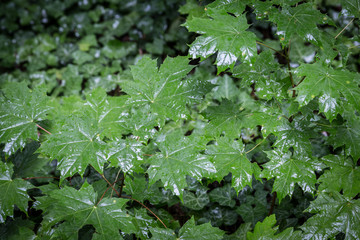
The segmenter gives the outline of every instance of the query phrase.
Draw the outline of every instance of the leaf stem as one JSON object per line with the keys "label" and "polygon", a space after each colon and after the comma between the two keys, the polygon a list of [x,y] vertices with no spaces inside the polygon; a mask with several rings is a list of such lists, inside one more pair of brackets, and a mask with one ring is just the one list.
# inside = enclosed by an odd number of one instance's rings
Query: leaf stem
{"label": "leaf stem", "polygon": [[355,18],[351,19],[351,20],[338,34],[333,38],[336,39],[345,31],[345,30],[353,21]]}
{"label": "leaf stem", "polygon": [[145,208],[154,216],[155,216],[156,219],[160,221],[165,228],[167,228],[167,227],[159,217],[154,213],[149,208],[139,201],[131,197],[127,196],[121,196],[119,192],[114,188],[113,184],[110,183],[105,177],[105,176],[98,171],[90,164],[90,166],[92,166],[96,172],[98,172],[102,177],[115,192],[118,196],[120,198],[127,198],[137,202]]}
{"label": "leaf stem", "polygon": [[303,76],[301,80],[296,84],[295,85],[294,87],[296,87],[302,83],[306,77],[307,76]]}
{"label": "leaf stem", "polygon": [[[115,181],[113,184],[114,185],[117,181],[118,178],[121,171],[121,168],[120,168],[116,176]],[[113,189],[110,196],[110,199],[113,194]],[[120,195],[121,197],[121,192],[122,192],[120,189]]]}
{"label": "leaf stem", "polygon": [[278,193],[274,192],[272,198],[271,206],[269,211],[268,216],[269,216],[273,213],[275,205],[275,201],[277,196],[277,194]]}
{"label": "leaf stem", "polygon": [[273,48],[265,44],[258,41],[256,41],[256,43],[264,46],[274,51],[280,55],[286,58],[287,58],[287,56]]}
{"label": "leaf stem", "polygon": [[267,137],[265,137],[262,141],[257,144],[251,149],[244,154],[247,154],[254,150],[267,139],[268,135]]}
{"label": "leaf stem", "polygon": [[120,197],[122,195],[124,183],[126,175],[126,174],[125,172],[121,182],[120,189]]}
{"label": "leaf stem", "polygon": [[38,124],[36,124],[37,127],[41,129],[47,133],[51,135],[53,133],[51,133],[42,127]]}

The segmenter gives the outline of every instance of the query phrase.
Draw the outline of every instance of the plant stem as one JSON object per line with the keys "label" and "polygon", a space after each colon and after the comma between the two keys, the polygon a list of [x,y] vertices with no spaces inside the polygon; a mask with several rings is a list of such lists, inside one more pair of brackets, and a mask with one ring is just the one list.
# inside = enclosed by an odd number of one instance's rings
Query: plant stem
{"label": "plant stem", "polygon": [[339,37],[344,31],[353,21],[355,18],[351,19],[351,20],[337,35],[333,38],[337,39],[337,37]]}
{"label": "plant stem", "polygon": [[37,127],[41,129],[47,133],[51,135],[53,133],[51,133],[42,127],[38,124],[36,124]]}
{"label": "plant stem", "polygon": [[255,42],[266,47],[274,51],[280,55],[286,58],[287,58],[287,56],[273,48],[265,44],[258,41]]}
{"label": "plant stem", "polygon": [[120,197],[122,194],[123,188],[126,175],[126,173],[124,173],[124,176],[123,176],[120,188]]}
{"label": "plant stem", "polygon": [[268,215],[271,215],[273,212],[275,206],[275,202],[277,195],[276,191],[275,193],[274,191],[272,198],[271,206],[269,211]]}
{"label": "plant stem", "polygon": [[267,139],[267,137],[265,137],[262,141],[257,144],[251,149],[244,154],[247,154],[254,150],[255,149]]}

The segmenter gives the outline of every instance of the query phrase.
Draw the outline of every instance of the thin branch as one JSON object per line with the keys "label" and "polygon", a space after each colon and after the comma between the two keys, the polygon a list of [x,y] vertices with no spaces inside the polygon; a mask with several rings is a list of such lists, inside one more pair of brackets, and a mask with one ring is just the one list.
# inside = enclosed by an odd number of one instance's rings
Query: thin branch
{"label": "thin branch", "polygon": [[296,84],[295,85],[294,87],[296,87],[302,83],[306,77],[307,76],[303,76],[301,80]]}
{"label": "thin branch", "polygon": [[255,42],[266,47],[274,51],[280,55],[286,58],[287,58],[287,56],[273,48],[265,44],[258,41]]}
{"label": "thin branch", "polygon": [[[118,178],[121,171],[121,168],[120,168],[116,176],[115,181],[113,184],[114,185],[117,181]],[[110,196],[110,199],[113,194],[113,189]],[[121,195],[121,190],[120,192],[120,197]]]}
{"label": "thin branch", "polygon": [[267,139],[267,137],[265,137],[262,141],[255,145],[253,148],[246,152],[246,154],[247,154],[254,150],[255,149]]}
{"label": "thin branch", "polygon": [[335,36],[335,39],[337,39],[345,30],[353,21],[355,18],[351,19],[351,21]]}
{"label": "thin branch", "polygon": [[96,204],[96,206],[100,203],[103,198],[108,190],[112,187],[110,186],[108,186],[108,187],[104,192],[99,200]]}
{"label": "thin branch", "polygon": [[277,194],[278,193],[274,192],[272,198],[271,206],[269,211],[268,215],[271,215],[273,213],[275,205],[275,201],[277,196]]}
{"label": "thin branch", "polygon": [[122,181],[120,187],[120,197],[122,195],[124,183],[126,177],[126,173],[124,173],[124,175],[122,179]]}
{"label": "thin branch", "polygon": [[159,220],[166,229],[167,227],[161,219],[152,211],[146,206],[144,204],[137,200],[131,197],[127,196],[123,196],[120,198],[127,198],[137,202],[145,208],[154,216],[158,219],[156,220]]}
{"label": "thin branch", "polygon": [[37,127],[41,129],[47,133],[51,135],[51,133],[42,127],[38,124],[36,124]]}

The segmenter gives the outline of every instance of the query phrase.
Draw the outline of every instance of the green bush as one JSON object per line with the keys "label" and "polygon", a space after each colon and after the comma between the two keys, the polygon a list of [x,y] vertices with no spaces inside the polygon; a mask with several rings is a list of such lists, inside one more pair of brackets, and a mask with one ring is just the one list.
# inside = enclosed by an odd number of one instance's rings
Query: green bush
{"label": "green bush", "polygon": [[249,0],[206,1],[186,0],[140,0],[128,1],[106,0],[24,1],[2,1],[0,12],[0,103],[0,144],[1,149],[0,174],[0,235],[2,239],[360,239],[360,75],[359,0],[325,1],[275,0],[271,1]]}

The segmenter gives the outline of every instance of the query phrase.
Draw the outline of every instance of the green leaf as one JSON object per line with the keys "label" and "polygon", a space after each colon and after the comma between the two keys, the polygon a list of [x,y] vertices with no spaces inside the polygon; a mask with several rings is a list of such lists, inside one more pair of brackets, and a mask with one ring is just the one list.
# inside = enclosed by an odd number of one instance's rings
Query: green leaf
{"label": "green leaf", "polygon": [[195,192],[195,193],[188,191],[184,191],[183,196],[183,201],[185,206],[191,209],[196,210],[200,210],[202,209],[210,202],[209,197],[209,196],[206,189],[197,189]]}
{"label": "green leaf", "polygon": [[[295,152],[301,154],[306,155],[310,155],[312,146],[311,145],[310,138],[314,137],[315,135],[314,131],[309,127],[306,121],[297,122],[299,121],[294,121],[290,123],[287,119],[281,119],[280,121],[276,121],[275,124],[278,124],[277,129],[273,130],[274,135],[278,137],[274,144],[279,150],[283,152],[287,152],[289,148],[293,148]],[[273,128],[272,123],[269,127],[270,129]],[[267,124],[267,122],[265,126],[269,124]]]}
{"label": "green leaf", "polygon": [[27,193],[27,190],[33,187],[30,183],[24,180],[16,178],[17,179],[12,179],[13,171],[12,164],[7,164],[0,161],[0,193],[1,191],[0,198],[0,223],[4,223],[7,216],[13,217],[14,205],[15,205],[23,212],[27,213],[28,201],[30,201],[30,198]]}
{"label": "green leaf", "polygon": [[209,196],[212,202],[217,202],[221,205],[223,206],[227,206],[232,208],[234,207],[236,203],[235,198],[236,200],[236,191],[231,186],[231,184],[226,184],[226,185],[222,187],[216,188],[209,193]]}
{"label": "green leaf", "polygon": [[243,63],[235,67],[233,73],[233,77],[242,78],[241,85],[252,86],[250,85],[255,84],[255,93],[258,97],[263,98],[269,100],[274,97],[278,99],[288,98],[288,89],[291,88],[291,83],[290,79],[286,78],[281,79],[279,71],[278,72],[279,66],[277,63],[269,64],[269,62],[274,62],[274,58],[273,54],[269,51],[264,51],[259,54],[256,58],[256,62],[251,64]]}
{"label": "green leaf", "polygon": [[150,239],[161,240],[175,240],[176,238],[174,231],[170,229],[156,228],[151,228],[150,230],[152,234],[152,238]]}
{"label": "green leaf", "polygon": [[345,234],[344,239],[360,239],[360,230],[358,226],[360,225],[360,200],[352,200],[343,196],[336,192],[328,192],[322,191],[315,201],[311,202],[310,207],[306,211],[313,213],[317,213],[314,216],[307,220],[305,224],[301,227],[305,233],[303,234],[303,238],[308,239],[323,239],[334,238],[337,234],[341,232]]}
{"label": "green leaf", "polygon": [[212,145],[208,145],[205,153],[209,156],[214,165],[216,169],[216,173],[214,175],[218,181],[221,181],[223,177],[227,175],[231,172],[233,177],[232,187],[234,187],[236,191],[240,191],[246,186],[251,184],[252,180],[252,176],[255,172],[260,171],[259,167],[255,164],[253,164],[247,159],[245,151],[243,144],[241,140],[235,141],[230,138],[221,137],[216,140],[217,144]]}
{"label": "green leaf", "polygon": [[204,112],[205,118],[210,119],[209,124],[205,128],[207,135],[217,137],[224,133],[228,137],[239,137],[241,132],[241,128],[244,127],[245,123],[247,109],[244,109],[241,104],[236,104],[228,100],[223,100],[219,106],[209,106]]}
{"label": "green leaf", "polygon": [[189,136],[184,136],[184,133],[180,130],[175,130],[165,135],[160,135],[157,139],[157,144],[161,152],[159,152],[149,158],[149,162],[151,165],[147,171],[149,175],[150,185],[160,179],[161,179],[164,184],[165,188],[170,189],[177,195],[182,197],[182,193],[187,184],[185,179],[186,175],[191,176],[200,181],[202,177],[209,176],[210,173],[215,173],[215,168],[211,162],[204,156],[200,155],[200,151],[205,149],[206,139],[191,135]]}
{"label": "green leaf", "polygon": [[345,117],[346,117],[347,121],[343,124],[340,126],[335,125],[336,127],[336,131],[334,135],[330,136],[330,142],[333,143],[334,147],[344,146],[345,144],[345,151],[347,155],[351,155],[355,161],[360,158],[360,150],[359,146],[360,138],[360,117],[357,116],[353,114],[346,113]]}
{"label": "green leaf", "polygon": [[360,18],[360,0],[341,0],[341,4],[343,8],[347,10],[356,17],[359,18]]}
{"label": "green leaf", "polygon": [[127,105],[125,103],[128,99],[126,96],[112,97],[107,96],[105,90],[101,88],[97,88],[87,95],[86,96],[86,102],[84,105],[88,107],[84,108],[88,111],[89,117],[97,121],[97,123],[101,137],[105,136],[111,139],[120,138],[122,137],[122,133],[124,133],[123,122],[126,122],[125,118],[127,109]]}
{"label": "green leaf", "polygon": [[238,17],[239,16],[244,12],[246,5],[250,3],[250,1],[246,0],[218,0],[206,6],[207,10],[208,11],[228,12],[232,13],[236,16]]}
{"label": "green leaf", "polygon": [[89,51],[90,47],[95,46],[97,46],[97,42],[96,37],[95,35],[88,35],[84,37],[78,44],[80,50],[83,51]]}
{"label": "green leaf", "polygon": [[31,230],[33,229],[35,224],[32,222],[28,220],[24,220],[20,218],[15,218],[14,221],[8,221],[4,224],[0,224],[0,234],[2,238],[2,239],[11,240],[33,240],[36,238],[35,233]]}
{"label": "green leaf", "polygon": [[116,139],[116,141],[111,143],[108,152],[107,157],[111,162],[111,166],[116,167],[120,167],[122,171],[127,173],[135,171],[136,172],[142,172],[141,164],[144,163],[143,158],[143,151],[142,153],[143,144],[133,139],[126,138],[125,140],[121,139]]}
{"label": "green leaf", "polygon": [[270,161],[264,165],[263,164],[264,169],[262,172],[262,177],[269,179],[275,177],[275,181],[273,187],[273,191],[277,192],[277,196],[280,201],[289,194],[291,196],[294,191],[295,184],[297,184],[302,188],[304,192],[308,192],[312,193],[316,190],[315,185],[317,181],[316,180],[315,170],[321,170],[321,164],[315,160],[310,158],[303,155],[294,155],[290,152],[284,153],[278,150],[265,152],[270,160]]}
{"label": "green leaf", "polygon": [[181,81],[193,67],[188,65],[189,61],[186,57],[166,58],[158,71],[156,60],[152,60],[148,57],[144,57],[139,61],[137,65],[131,67],[131,71],[134,79],[133,81],[124,81],[121,86],[131,97],[128,102],[137,106],[144,106],[149,104],[152,112],[155,112],[160,115],[172,118],[174,120],[182,119],[189,115],[188,109],[186,107],[187,100],[186,86],[184,81]]}
{"label": "green leaf", "polygon": [[67,234],[72,235],[77,234],[77,231],[87,224],[93,225],[95,228],[98,234],[102,235],[100,239],[108,239],[106,237],[119,238],[119,230],[125,233],[133,233],[135,228],[132,222],[133,218],[128,215],[124,209],[124,206],[128,200],[124,199],[110,198],[103,198],[100,202],[96,203],[97,195],[92,187],[85,183],[80,190],[77,190],[66,186],[61,189],[52,191],[49,196],[42,197],[42,203],[37,207],[43,210],[45,214],[44,218],[42,231],[49,229],[56,224],[63,221],[71,227],[70,231]]}
{"label": "green leaf", "polygon": [[297,35],[301,37],[304,41],[308,41],[321,46],[321,40],[323,40],[319,38],[319,29],[317,28],[317,24],[323,24],[327,23],[329,18],[318,10],[314,9],[312,3],[304,3],[293,7],[285,6],[282,8],[271,8],[268,15],[270,20],[277,24],[277,35],[279,36],[282,43],[284,45],[288,44],[292,37]]}
{"label": "green leaf", "polygon": [[72,55],[74,59],[74,63],[78,64],[76,65],[81,65],[85,63],[86,62],[91,62],[94,58],[93,56],[85,52],[78,50],[79,51],[75,51]]}
{"label": "green leaf", "polygon": [[[342,114],[343,112],[344,105],[349,104],[359,111],[360,111],[360,90],[358,86],[360,81],[360,77],[358,74],[345,70],[339,70],[333,69],[326,65],[324,65],[318,62],[313,64],[302,64],[297,70],[299,76],[306,76],[303,82],[299,86],[295,88],[298,92],[297,101],[303,106],[310,102],[314,97],[319,96],[319,105],[320,111],[324,113],[327,118],[331,121],[336,118],[337,114]],[[343,95],[347,100],[339,100]]]}
{"label": "green leaf", "polygon": [[325,171],[323,175],[317,180],[321,183],[318,190],[323,190],[328,189],[331,191],[336,191],[340,192],[342,189],[344,197],[355,197],[360,191],[360,167],[356,167],[353,160],[335,155],[329,155],[321,159],[324,163],[331,168]]}
{"label": "green leaf", "polygon": [[81,116],[77,117],[73,116],[68,118],[65,124],[60,131],[49,136],[45,142],[41,146],[39,151],[59,161],[58,165],[61,175],[61,181],[65,178],[73,175],[76,173],[83,175],[87,166],[91,164],[97,171],[102,172],[103,164],[107,161],[106,156],[106,151],[108,147],[106,143],[100,139],[100,131],[96,120],[91,118],[90,119],[86,116]]}
{"label": "green leaf", "polygon": [[193,216],[192,218],[187,221],[182,227],[179,231],[178,238],[178,239],[185,240],[204,240],[221,239],[224,234],[224,232],[218,228],[212,227],[210,223],[206,223],[201,225],[195,225],[195,221]]}
{"label": "green leaf", "polygon": [[50,109],[47,105],[48,97],[46,96],[45,89],[36,88],[32,91],[28,89],[25,82],[19,83],[13,82],[8,84],[2,89],[2,93],[0,97],[0,142],[5,143],[4,152],[9,155],[15,153],[19,148],[22,149],[27,142],[27,139],[30,138],[34,140],[38,140],[37,126],[36,122],[46,119],[46,114]]}
{"label": "green leaf", "polygon": [[219,85],[212,90],[214,91],[213,98],[214,98],[218,100],[222,100],[222,98],[229,99],[227,100],[232,100],[239,94],[239,90],[235,84],[232,78],[227,75],[223,75],[225,76],[221,78],[218,78],[217,84]]}
{"label": "green leaf", "polygon": [[299,239],[297,240],[303,239],[300,231],[293,231],[293,228],[288,228],[280,233],[280,234],[275,235],[278,229],[278,226],[274,227],[276,223],[275,215],[274,214],[265,218],[263,222],[258,222],[255,227],[253,232],[248,232],[247,234],[247,238],[245,239],[252,240],[266,240],[275,239],[279,240],[284,239]]}
{"label": "green leaf", "polygon": [[225,235],[223,239],[224,240],[246,240],[247,232],[251,230],[251,223],[243,223],[238,228],[233,234],[229,235]]}
{"label": "green leaf", "polygon": [[241,15],[238,17],[234,17],[221,10],[222,11],[212,11],[208,13],[208,18],[200,18],[194,17],[187,21],[184,25],[191,32],[195,32],[202,35],[196,38],[196,40],[190,45],[189,55],[193,58],[201,57],[203,59],[207,58],[217,52],[218,52],[217,57],[216,64],[218,68],[218,73],[225,71],[228,68],[233,69],[235,63],[240,56],[242,60],[249,62],[257,54],[255,36],[253,32],[245,31],[249,28],[245,15]]}

